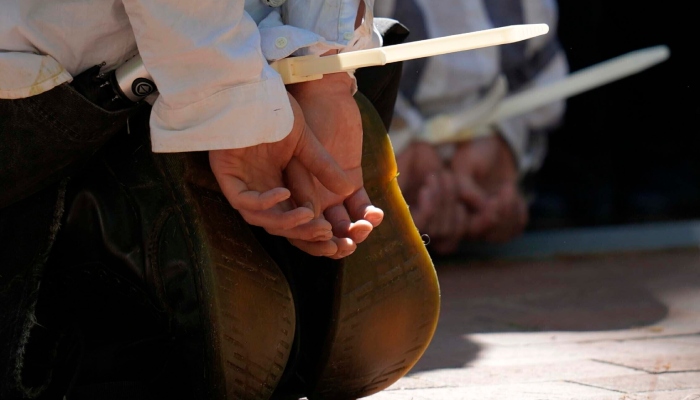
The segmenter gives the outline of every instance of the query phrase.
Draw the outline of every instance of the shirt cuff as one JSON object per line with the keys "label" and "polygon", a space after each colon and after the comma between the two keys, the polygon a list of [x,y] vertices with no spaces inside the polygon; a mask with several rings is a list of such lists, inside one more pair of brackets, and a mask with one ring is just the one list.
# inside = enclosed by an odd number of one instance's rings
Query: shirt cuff
{"label": "shirt cuff", "polygon": [[218,92],[209,97],[181,108],[170,108],[159,99],[155,102],[150,121],[153,152],[173,152],[200,151],[249,147],[264,143],[276,142],[285,138],[291,131],[293,124],[293,113],[281,77],[270,67],[265,65],[260,81],[231,87]]}
{"label": "shirt cuff", "polygon": [[371,29],[365,24],[360,25],[355,31],[345,35],[340,41],[331,41],[312,31],[291,25],[285,25],[279,12],[275,10],[268,15],[258,26],[261,38],[261,46],[264,58],[271,62],[291,56],[320,55],[332,50],[339,50],[345,52],[381,47],[381,35],[372,25]]}
{"label": "shirt cuff", "polygon": [[[342,52],[361,50],[382,46],[381,36],[374,26],[373,9],[374,0],[340,0],[319,2],[310,8],[308,2],[302,1],[287,1],[282,7],[283,21],[278,10],[273,11],[259,25],[260,30],[279,25],[285,24],[304,31],[314,36],[306,36],[308,44],[294,43],[295,49],[288,53],[298,56],[311,55],[321,55],[332,49],[338,49]],[[361,1],[365,1],[365,14],[359,27],[355,28],[358,7]],[[263,44],[263,49],[270,47],[279,36],[275,36]],[[290,41],[290,36],[285,38]]]}
{"label": "shirt cuff", "polygon": [[271,62],[288,57],[295,53],[321,54],[334,49],[340,50],[345,47],[340,44],[328,41],[316,33],[303,29],[289,25],[284,25],[279,12],[273,10],[258,26],[260,32],[262,53],[265,59]]}

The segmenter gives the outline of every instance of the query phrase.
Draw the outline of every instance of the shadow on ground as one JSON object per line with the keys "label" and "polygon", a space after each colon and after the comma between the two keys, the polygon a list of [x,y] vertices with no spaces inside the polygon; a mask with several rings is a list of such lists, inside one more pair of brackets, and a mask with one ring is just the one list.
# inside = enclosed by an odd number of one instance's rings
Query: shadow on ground
{"label": "shadow on ground", "polygon": [[532,261],[495,261],[435,260],[442,291],[442,309],[437,331],[429,348],[410,373],[439,369],[463,368],[479,356],[480,346],[469,340],[466,335],[477,333],[557,331],[579,332],[619,330],[653,325],[668,315],[668,308],[650,290],[669,276],[678,276],[675,265],[666,265],[663,253],[616,256],[591,256]]}

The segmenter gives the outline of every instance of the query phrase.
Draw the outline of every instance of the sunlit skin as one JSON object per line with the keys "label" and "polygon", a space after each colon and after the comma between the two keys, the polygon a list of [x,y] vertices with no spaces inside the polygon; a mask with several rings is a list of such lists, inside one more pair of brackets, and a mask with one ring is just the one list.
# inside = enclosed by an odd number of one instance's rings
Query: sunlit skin
{"label": "sunlit skin", "polygon": [[237,209],[248,223],[262,227],[270,233],[292,239],[331,241],[332,224],[324,220],[314,219],[314,207],[303,203],[298,207],[290,206],[291,193],[284,183],[283,172],[292,160],[298,161],[299,168],[324,184],[331,191],[341,197],[348,196],[357,189],[342,169],[324,149],[307,125],[300,107],[293,97],[289,95],[294,115],[294,125],[292,131],[281,141],[238,149],[218,150],[209,152],[210,165],[222,191],[233,207]]}
{"label": "sunlit skin", "polygon": [[[373,206],[363,186],[361,165],[362,153],[362,124],[361,117],[353,96],[353,79],[346,73],[328,74],[321,80],[288,86],[288,90],[301,105],[308,125],[325,148],[333,157],[347,175],[352,185],[352,195],[345,197],[327,189],[317,177],[313,177],[303,169],[300,162],[293,160],[287,169],[285,175],[294,200],[296,204],[310,203],[314,205],[315,221],[328,221],[332,225],[333,235],[331,243],[337,245],[337,252],[329,257],[336,258],[345,257],[353,252],[358,244],[365,240],[373,229],[381,223],[384,215],[383,211]],[[333,247],[327,242],[312,242],[301,239],[291,239],[294,245],[312,254],[321,252],[328,256]]]}
{"label": "sunlit skin", "polygon": [[500,135],[494,135],[459,144],[451,163],[451,167],[458,180],[462,179],[463,183],[458,185],[460,191],[459,196],[467,205],[474,196],[486,195],[487,203],[481,208],[475,208],[475,216],[483,215],[487,222],[482,226],[473,226],[466,234],[467,238],[498,242],[507,241],[522,233],[527,223],[528,217],[528,211],[526,202],[519,189],[519,173],[515,159],[508,145]]}
{"label": "sunlit skin", "polygon": [[[361,117],[353,96],[353,80],[347,73],[327,74],[324,79],[287,86],[294,116],[294,126],[291,133],[282,141],[240,149],[210,151],[210,164],[223,192],[233,207],[237,209],[248,223],[262,227],[269,233],[287,238],[293,245],[312,255],[339,259],[352,254],[358,246],[383,219],[383,211],[373,206],[363,186],[361,165],[362,153],[362,128]],[[354,27],[358,28],[365,13],[365,2],[360,2]],[[323,55],[338,53],[332,50]]]}

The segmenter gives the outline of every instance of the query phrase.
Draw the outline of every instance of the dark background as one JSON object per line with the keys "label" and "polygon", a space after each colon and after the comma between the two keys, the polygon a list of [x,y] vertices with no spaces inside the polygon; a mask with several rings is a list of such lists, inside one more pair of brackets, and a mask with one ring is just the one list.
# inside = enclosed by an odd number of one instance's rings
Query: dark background
{"label": "dark background", "polygon": [[631,51],[661,44],[667,44],[671,50],[671,59],[646,71],[569,99],[564,124],[550,136],[550,149],[543,168],[533,181],[537,198],[531,208],[530,230],[583,226],[594,226],[700,218],[700,101],[697,96],[698,80],[697,56],[700,23],[690,9],[691,2],[637,2],[593,1],[559,1],[560,19],[558,34],[567,55],[572,72]]}

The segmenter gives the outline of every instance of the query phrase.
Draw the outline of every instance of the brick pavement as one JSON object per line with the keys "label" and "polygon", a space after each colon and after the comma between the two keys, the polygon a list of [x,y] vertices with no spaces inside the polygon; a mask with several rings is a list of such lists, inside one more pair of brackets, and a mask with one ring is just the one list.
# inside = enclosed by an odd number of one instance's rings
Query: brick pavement
{"label": "brick pavement", "polygon": [[424,356],[408,375],[388,389],[368,398],[372,400],[473,399],[503,399],[700,400],[700,250],[677,250],[659,252],[558,258],[533,261],[494,261],[438,263],[443,303],[440,322],[434,340]]}

